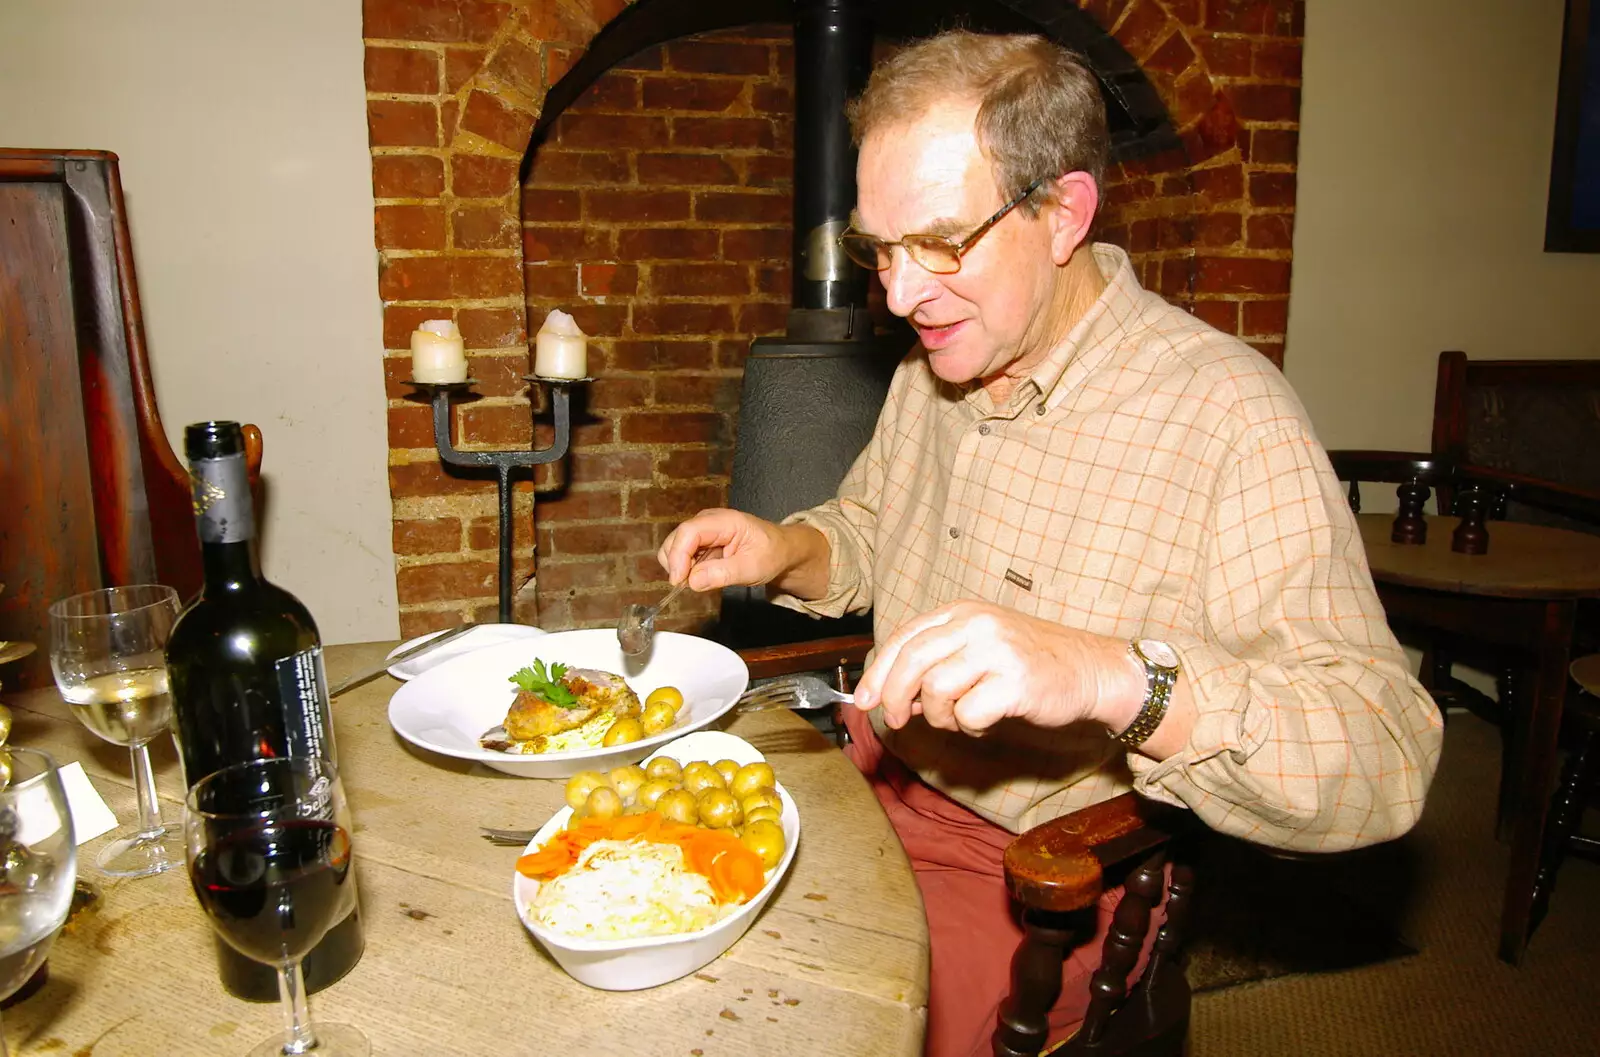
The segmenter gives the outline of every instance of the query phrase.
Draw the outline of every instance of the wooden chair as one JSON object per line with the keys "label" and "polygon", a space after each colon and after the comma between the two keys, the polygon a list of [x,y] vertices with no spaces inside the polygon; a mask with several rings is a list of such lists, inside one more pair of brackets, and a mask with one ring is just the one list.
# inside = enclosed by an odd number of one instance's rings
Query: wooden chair
{"label": "wooden chair", "polygon": [[[1451,457],[1457,464],[1540,482],[1545,489],[1600,494],[1600,463],[1593,455],[1600,443],[1600,359],[1471,360],[1462,351],[1444,351],[1438,358],[1432,437],[1432,451]],[[1572,518],[1548,502],[1526,502],[1513,494],[1504,516],[1593,532],[1600,531],[1600,519]]]}
{"label": "wooden chair", "polygon": [[[1048,1036],[1048,1013],[1060,994],[1063,961],[1094,929],[1097,904],[1106,888],[1125,878],[1125,892],[1103,947],[1101,967],[1091,978],[1088,1010],[1081,1031],[1051,1053],[1064,1056],[1095,1055],[1126,1057],[1177,1057],[1184,1051],[1191,997],[1182,963],[1182,938],[1194,883],[1192,869],[1175,859],[1168,886],[1165,867],[1176,837],[1191,818],[1188,813],[1128,793],[1037,826],[1013,840],[1004,856],[1006,883],[1021,912],[1025,936],[1013,958],[1011,990],[1002,1005],[992,1044],[996,1057],[1029,1057],[1040,1052]],[[828,671],[839,689],[847,691],[873,645],[870,636],[852,636],[741,650],[753,680],[811,671]],[[1164,888],[1169,888],[1166,918],[1144,972],[1135,983],[1128,981]]]}
{"label": "wooden chair", "polygon": [[[141,310],[116,155],[101,151],[0,150],[0,445],[12,470],[0,506],[0,579],[12,587],[0,604],[0,637],[45,642],[48,603],[78,591],[138,582],[166,582],[187,599],[199,589],[201,571],[186,470],[169,445],[159,414],[143,335]],[[257,427],[245,426],[252,485],[258,489],[262,442]],[[20,680],[26,687],[50,682],[42,649]]]}
{"label": "wooden chair", "polygon": [[1572,661],[1570,672],[1576,692],[1569,697],[1563,719],[1575,739],[1564,766],[1560,783],[1551,801],[1534,889],[1530,930],[1537,927],[1547,913],[1557,874],[1569,852],[1591,859],[1600,857],[1600,840],[1582,835],[1577,829],[1585,808],[1600,781],[1600,654],[1591,654]]}

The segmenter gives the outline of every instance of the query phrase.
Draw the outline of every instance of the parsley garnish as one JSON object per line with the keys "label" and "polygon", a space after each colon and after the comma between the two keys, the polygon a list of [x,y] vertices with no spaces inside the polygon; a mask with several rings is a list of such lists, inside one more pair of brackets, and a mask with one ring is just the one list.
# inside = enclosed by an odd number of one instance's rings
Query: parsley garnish
{"label": "parsley garnish", "polygon": [[531,667],[525,667],[511,676],[509,681],[515,683],[523,690],[537,695],[552,705],[568,709],[580,708],[578,698],[560,681],[567,670],[567,666],[557,663],[551,664],[547,673],[543,660],[535,659]]}

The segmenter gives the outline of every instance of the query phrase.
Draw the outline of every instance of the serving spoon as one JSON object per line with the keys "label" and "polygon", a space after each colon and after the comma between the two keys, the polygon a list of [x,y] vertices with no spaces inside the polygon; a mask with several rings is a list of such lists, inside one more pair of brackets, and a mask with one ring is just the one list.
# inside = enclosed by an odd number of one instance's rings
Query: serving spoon
{"label": "serving spoon", "polygon": [[705,554],[699,554],[693,559],[683,581],[673,587],[659,604],[648,606],[636,603],[627,606],[617,626],[617,638],[625,655],[631,657],[639,656],[649,651],[656,633],[655,622],[657,616],[688,586],[689,574]]}

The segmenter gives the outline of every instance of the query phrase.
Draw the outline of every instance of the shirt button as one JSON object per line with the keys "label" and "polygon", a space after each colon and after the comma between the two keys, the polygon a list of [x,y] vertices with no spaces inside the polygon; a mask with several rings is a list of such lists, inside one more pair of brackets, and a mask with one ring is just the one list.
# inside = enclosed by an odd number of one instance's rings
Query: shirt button
{"label": "shirt button", "polygon": [[948,534],[951,539],[959,538],[960,532],[959,528],[953,526],[948,528]]}
{"label": "shirt button", "polygon": [[987,423],[981,423],[978,427],[978,432],[980,435],[987,436],[991,433],[991,426]]}
{"label": "shirt button", "polygon": [[1042,403],[1036,407],[1035,412],[1037,416],[1043,416],[1047,413],[1048,409],[1045,404]]}

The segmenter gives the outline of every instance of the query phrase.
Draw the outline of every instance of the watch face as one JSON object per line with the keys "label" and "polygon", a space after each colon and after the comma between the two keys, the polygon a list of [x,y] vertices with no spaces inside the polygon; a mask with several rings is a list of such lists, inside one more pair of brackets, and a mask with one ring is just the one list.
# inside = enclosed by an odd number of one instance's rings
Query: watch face
{"label": "watch face", "polygon": [[1151,639],[1141,639],[1138,643],[1139,650],[1151,661],[1162,668],[1175,668],[1179,666],[1179,659],[1171,646],[1163,641]]}

